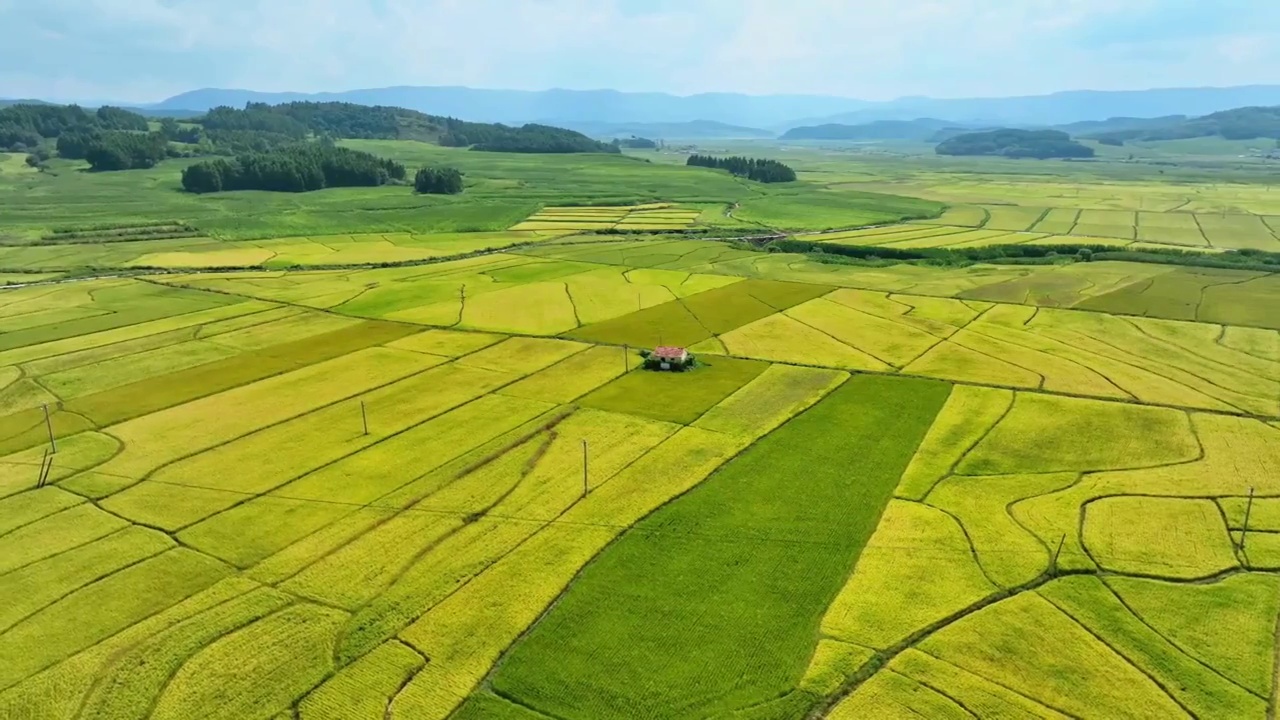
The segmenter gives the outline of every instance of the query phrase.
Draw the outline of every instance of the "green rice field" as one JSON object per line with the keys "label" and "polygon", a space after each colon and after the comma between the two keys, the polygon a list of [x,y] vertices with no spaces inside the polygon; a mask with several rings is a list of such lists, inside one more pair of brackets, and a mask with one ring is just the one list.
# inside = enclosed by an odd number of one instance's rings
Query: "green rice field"
{"label": "green rice field", "polygon": [[[174,168],[50,177],[3,164],[6,210],[1,219],[0,314],[0,717],[21,719],[510,720],[981,718],[1271,718],[1280,689],[1280,272],[1068,257],[1045,264],[837,262],[714,235],[779,230],[836,245],[936,249],[1064,242],[1193,249],[1208,257],[1278,244],[1276,191],[1245,183],[1189,185],[1021,160],[1022,182],[980,163],[972,180],[952,167],[798,154],[800,181],[762,190],[721,172],[623,157],[506,157],[389,140],[350,143],[419,163],[463,155],[469,191],[454,199],[386,196],[408,188],[326,191],[284,200],[252,192],[125,203],[131,186],[171,183]],[[683,373],[644,369],[642,353],[662,344],[688,348],[696,363]]]}

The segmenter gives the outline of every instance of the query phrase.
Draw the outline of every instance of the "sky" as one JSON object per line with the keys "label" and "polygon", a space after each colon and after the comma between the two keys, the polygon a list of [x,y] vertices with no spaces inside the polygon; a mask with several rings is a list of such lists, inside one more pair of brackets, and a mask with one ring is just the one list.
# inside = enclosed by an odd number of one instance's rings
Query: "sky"
{"label": "sky", "polygon": [[0,0],[0,97],[145,103],[204,87],[309,92],[407,85],[452,85],[533,90],[553,88],[659,91],[684,95],[701,92],[823,94],[882,101],[904,96],[979,97],[1026,95],[1076,89],[1106,90],[1280,83],[1280,3],[1275,0]]}

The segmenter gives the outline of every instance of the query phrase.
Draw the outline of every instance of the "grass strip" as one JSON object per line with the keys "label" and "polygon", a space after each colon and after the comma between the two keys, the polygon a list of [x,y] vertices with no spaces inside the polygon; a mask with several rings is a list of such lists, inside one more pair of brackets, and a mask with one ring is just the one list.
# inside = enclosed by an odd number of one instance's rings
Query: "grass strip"
{"label": "grass strip", "polygon": [[642,706],[650,717],[708,717],[754,705],[792,692],[815,648],[819,623],[874,529],[900,475],[950,392],[949,385],[927,380],[859,375],[803,414],[754,445],[694,489],[643,519],[587,567],[558,603],[500,665],[491,683],[496,694],[560,718],[625,718]]}

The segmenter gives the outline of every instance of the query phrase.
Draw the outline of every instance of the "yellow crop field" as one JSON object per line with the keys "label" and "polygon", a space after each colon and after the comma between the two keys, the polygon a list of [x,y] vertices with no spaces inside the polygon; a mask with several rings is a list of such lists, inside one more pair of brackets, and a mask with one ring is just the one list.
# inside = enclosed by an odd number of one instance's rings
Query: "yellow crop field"
{"label": "yellow crop field", "polygon": [[1040,388],[1044,379],[1037,372],[1014,364],[994,355],[988,354],[948,341],[942,341],[903,369],[906,373],[925,375],[960,382],[1007,387]]}
{"label": "yellow crop field", "polygon": [[342,717],[375,717],[386,712],[387,705],[403,686],[426,665],[427,660],[408,646],[398,641],[388,641],[356,662],[344,668],[305,697],[298,710],[299,717],[305,720],[319,720]]}
{"label": "yellow crop field", "polygon": [[155,704],[153,716],[159,718],[185,718],[196,712],[209,717],[239,718],[261,705],[277,706],[313,686],[327,676],[333,655],[333,647],[345,616],[334,610],[304,604],[285,609],[223,637],[188,660],[171,680]]}
{"label": "yellow crop field", "polygon": [[896,322],[854,309],[842,303],[820,298],[787,310],[786,315],[824,333],[893,367],[900,368],[909,364],[940,342],[941,338],[903,322]]}
{"label": "yellow crop field", "polygon": [[[993,680],[1033,700],[1073,714],[1098,712],[1111,717],[1166,717],[1179,715],[1179,707],[1151,680],[1045,600],[1034,594],[1021,594],[981,610],[931,636],[919,646],[923,652],[968,671]],[[1080,689],[1088,687],[1087,696]]]}
{"label": "yellow crop field", "polygon": [[1238,565],[1227,527],[1214,501],[1139,497],[1108,497],[1093,502],[1085,507],[1083,540],[1086,549],[1102,568],[1121,573],[1176,578],[1200,578],[1213,576]]}
{"label": "yellow crop field", "polygon": [[993,230],[1020,231],[1031,230],[1049,211],[1043,208],[1011,206],[989,206],[987,209],[990,217],[982,227]]}
{"label": "yellow crop field", "polygon": [[673,208],[663,202],[646,205],[607,207],[546,207],[512,227],[512,231],[582,231],[618,229],[639,231],[668,230],[680,230],[693,225],[700,215],[700,211],[686,211]]}
{"label": "yellow crop field", "polygon": [[1068,208],[1050,208],[1030,229],[1036,232],[1049,233],[1057,235],[1066,235],[1071,233],[1080,216],[1080,210]]}
{"label": "yellow crop field", "polygon": [[854,370],[887,370],[889,366],[871,355],[852,347],[809,325],[785,315],[773,315],[722,335],[720,339],[731,354],[762,360]]}
{"label": "yellow crop field", "polygon": [[570,341],[561,340],[515,337],[461,358],[460,363],[472,367],[521,375],[527,375],[552,365],[572,355],[588,349],[588,345]]}
{"label": "yellow crop field", "polygon": [[[995,590],[976,562],[961,526],[944,512],[916,503],[895,500],[890,502],[874,534],[864,550],[852,575],[830,606],[822,621],[821,630],[824,635],[855,644],[884,650],[895,645],[915,631],[947,617],[984,598]],[[893,587],[914,587],[912,602],[904,605],[894,598]],[[903,552],[911,548],[929,548],[928,553]]]}
{"label": "yellow crop field", "polygon": [[770,431],[815,403],[847,378],[845,372],[779,365],[772,365],[760,375],[701,416],[692,426],[734,436],[754,438]]}
{"label": "yellow crop field", "polygon": [[[1139,578],[1117,577],[1107,583],[1135,614],[1195,659],[1213,668],[1234,682],[1261,697],[1268,697],[1274,685],[1273,662],[1275,643],[1274,629],[1266,623],[1267,616],[1280,610],[1277,594],[1280,585],[1274,575],[1258,573],[1242,573],[1207,584],[1179,584]],[[1232,627],[1231,637],[1224,637],[1213,630],[1223,627]]]}
{"label": "yellow crop field", "polygon": [[972,205],[951,205],[939,218],[928,220],[919,220],[914,222],[925,224],[933,224],[954,225],[972,227],[980,227],[986,222],[990,213],[984,208]]}
{"label": "yellow crop field", "polygon": [[911,649],[900,654],[889,666],[892,671],[932,688],[936,688],[948,698],[982,717],[1032,717],[1057,719],[1068,717],[1045,705],[1032,700],[998,684],[917,650]]}
{"label": "yellow crop field", "polygon": [[[956,469],[961,474],[1011,474],[1024,472],[1091,471],[1114,470],[1175,464],[1195,460],[1201,449],[1186,413],[1175,410],[1019,392],[1011,410],[966,456]],[[1093,443],[1076,442],[1081,437],[1105,438],[1107,442]],[[1030,447],[1033,437],[1037,448]]]}
{"label": "yellow crop field", "polygon": [[434,364],[421,354],[374,348],[309,367],[153,414],[112,427],[109,434],[125,443],[125,450],[95,470],[95,476],[80,483],[74,477],[67,481],[69,485],[99,496],[120,490],[142,479],[143,475],[166,463],[237,437],[269,424],[295,416],[426,369]]}
{"label": "yellow crop field", "polygon": [[1079,477],[1075,472],[1045,474],[964,476],[955,474],[943,480],[927,495],[926,504],[945,510],[962,523],[974,553],[986,576],[997,586],[1014,587],[1030,582],[1049,569],[1054,548],[1022,526],[1010,513],[1009,508],[1021,500],[1063,490],[1073,485]]}
{"label": "yellow crop field", "polygon": [[503,340],[504,336],[479,333],[456,332],[436,329],[430,330],[388,343],[386,347],[408,350],[446,357],[455,358],[475,352]]}
{"label": "yellow crop field", "polygon": [[628,371],[637,360],[630,357],[621,349],[605,347],[594,347],[564,360],[500,391],[503,394],[555,403],[567,404],[592,391]]}
{"label": "yellow crop field", "polygon": [[837,720],[854,720],[871,717],[903,717],[958,718],[972,717],[967,710],[943,694],[911,678],[891,670],[886,670],[878,673],[835,707],[827,717]]}
{"label": "yellow crop field", "polygon": [[480,295],[466,301],[457,327],[490,331],[543,335],[554,335],[579,327],[573,302],[564,283],[536,283]]}
{"label": "yellow crop field", "polygon": [[949,476],[955,467],[1008,413],[1013,404],[1014,392],[1004,390],[966,386],[956,386],[904,472],[896,494],[906,499],[923,500],[938,482]]}
{"label": "yellow crop field", "polygon": [[171,539],[157,532],[135,527],[129,527],[105,537],[8,573],[4,587],[0,589],[0,597],[4,602],[4,608],[0,613],[0,632],[7,630],[26,618],[86,585],[98,580],[100,575],[111,574],[173,548],[175,544]]}

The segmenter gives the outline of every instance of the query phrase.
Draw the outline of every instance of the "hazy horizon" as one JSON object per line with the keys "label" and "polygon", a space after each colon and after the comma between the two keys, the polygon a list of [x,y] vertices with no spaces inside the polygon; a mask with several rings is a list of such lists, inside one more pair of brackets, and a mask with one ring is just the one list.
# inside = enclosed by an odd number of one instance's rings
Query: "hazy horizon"
{"label": "hazy horizon", "polygon": [[906,0],[853,3],[836,0],[462,0],[229,0],[48,0],[38,5],[0,0],[0,21],[10,32],[0,54],[0,97],[148,103],[200,88],[309,93],[398,86],[451,86],[521,90],[567,89],[636,92],[824,95],[878,101],[917,96],[937,98],[1013,97],[1069,91],[1238,86],[1280,82],[1280,5],[1253,0],[1226,0],[1212,5],[1188,0],[1027,0],[1012,8],[996,0]]}

